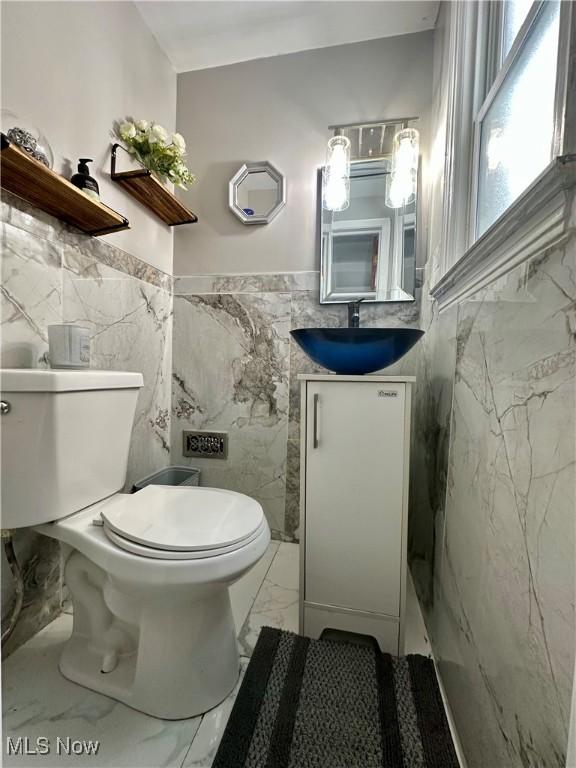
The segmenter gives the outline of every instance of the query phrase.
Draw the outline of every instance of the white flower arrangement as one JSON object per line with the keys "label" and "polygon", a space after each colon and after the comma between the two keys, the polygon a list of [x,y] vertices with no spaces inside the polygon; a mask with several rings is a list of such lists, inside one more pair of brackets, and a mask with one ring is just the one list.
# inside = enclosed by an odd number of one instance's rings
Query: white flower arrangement
{"label": "white flower arrangement", "polygon": [[171,182],[183,189],[195,182],[196,178],[187,167],[184,161],[186,154],[186,142],[180,133],[169,134],[160,124],[143,120],[127,120],[120,123],[115,129],[115,134],[124,144],[128,152],[134,156],[144,167],[151,171],[163,181]]}

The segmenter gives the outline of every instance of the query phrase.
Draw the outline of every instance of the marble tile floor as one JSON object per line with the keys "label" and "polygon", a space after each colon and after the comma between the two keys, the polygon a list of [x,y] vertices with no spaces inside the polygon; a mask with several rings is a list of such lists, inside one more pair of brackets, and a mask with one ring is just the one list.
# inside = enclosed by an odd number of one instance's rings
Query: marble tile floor
{"label": "marble tile floor", "polygon": [[[8,658],[2,667],[4,754],[0,764],[23,768],[91,765],[96,768],[207,768],[211,765],[260,628],[267,625],[293,631],[298,630],[298,544],[272,542],[267,552],[258,565],[232,588],[233,611],[238,631],[241,659],[241,674],[236,688],[226,701],[203,716],[183,721],[164,721],[142,714],[108,698],[65,680],[58,671],[58,660],[62,646],[70,634],[72,617],[67,611]],[[53,753],[42,756],[7,756],[5,739],[9,737],[27,736],[31,743],[39,736],[48,737],[54,746],[58,737],[101,742],[97,755],[69,756]],[[406,653],[430,654],[430,645],[410,578],[407,599]]]}

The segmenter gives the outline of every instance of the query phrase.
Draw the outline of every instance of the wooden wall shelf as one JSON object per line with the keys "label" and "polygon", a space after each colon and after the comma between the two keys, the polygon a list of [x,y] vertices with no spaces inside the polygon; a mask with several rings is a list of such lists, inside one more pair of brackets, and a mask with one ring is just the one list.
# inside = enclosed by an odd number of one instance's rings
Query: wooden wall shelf
{"label": "wooden wall shelf", "polygon": [[129,222],[125,217],[101,203],[90,198],[67,180],[17,147],[2,132],[0,151],[0,185],[5,189],[44,211],[92,236],[99,236],[129,228]]}
{"label": "wooden wall shelf", "polygon": [[184,205],[167,189],[161,184],[149,170],[144,168],[122,172],[116,172],[116,153],[118,148],[124,149],[118,144],[114,144],[112,148],[111,171],[111,179],[119,184],[135,199],[154,213],[167,225],[172,226],[198,222],[198,217]]}

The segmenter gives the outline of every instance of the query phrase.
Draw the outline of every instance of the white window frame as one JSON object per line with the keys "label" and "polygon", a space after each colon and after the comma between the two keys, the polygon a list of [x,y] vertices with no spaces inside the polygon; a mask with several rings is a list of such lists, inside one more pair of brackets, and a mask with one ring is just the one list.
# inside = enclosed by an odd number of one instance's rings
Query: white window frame
{"label": "white window frame", "polygon": [[[531,211],[536,198],[540,195],[542,215],[553,216],[553,211],[548,204],[566,185],[564,170],[567,163],[573,165],[576,153],[576,94],[568,88],[570,79],[576,77],[576,57],[570,58],[570,49],[576,48],[576,3],[561,2],[552,162],[515,202],[480,237],[476,238],[476,212],[481,121],[522,48],[541,7],[541,1],[533,3],[505,60],[501,63],[503,33],[502,2],[485,2],[451,3],[449,46],[449,82],[443,220],[438,280],[431,290],[432,296],[440,301],[441,308],[474,289],[478,289],[482,274],[494,276],[494,260],[506,261],[503,243],[507,222],[518,218],[519,209],[526,205]],[[548,239],[558,235],[557,228],[551,227],[549,222],[542,222],[542,228],[550,230]],[[527,240],[540,241],[536,230]],[[566,202],[565,197],[556,201],[556,208]],[[503,275],[505,263],[497,265]]]}
{"label": "white window frame", "polygon": [[[518,32],[508,53],[503,57],[504,17],[504,8],[502,3],[490,2],[485,5],[488,16],[486,37],[483,42],[484,49],[477,61],[482,63],[485,74],[483,88],[485,96],[477,111],[474,121],[474,140],[470,199],[468,246],[478,240],[477,231],[478,202],[482,125],[485,117],[504,84],[510,71],[522,53],[535,23],[544,7],[546,0],[536,0],[531,6]],[[554,122],[550,162],[558,153],[559,147],[558,134],[559,128],[558,121]],[[475,100],[480,102],[480,93]],[[501,215],[506,213],[506,209]]]}
{"label": "white window frame", "polygon": [[464,253],[468,245],[470,204],[470,183],[474,135],[473,130],[474,115],[478,108],[477,101],[484,84],[483,67],[477,59],[478,41],[485,39],[486,32],[484,27],[487,22],[486,6],[475,2],[451,3],[449,42],[449,83],[447,117],[445,181],[443,203],[443,216],[440,276],[445,275]]}

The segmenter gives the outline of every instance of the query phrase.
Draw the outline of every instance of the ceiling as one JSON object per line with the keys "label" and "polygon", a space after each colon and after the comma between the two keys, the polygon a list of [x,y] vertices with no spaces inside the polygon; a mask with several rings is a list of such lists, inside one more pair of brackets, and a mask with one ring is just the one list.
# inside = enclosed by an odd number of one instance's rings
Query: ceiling
{"label": "ceiling", "polygon": [[138,0],[135,4],[177,72],[182,72],[225,65],[248,60],[433,29],[440,2],[428,0],[276,0]]}

